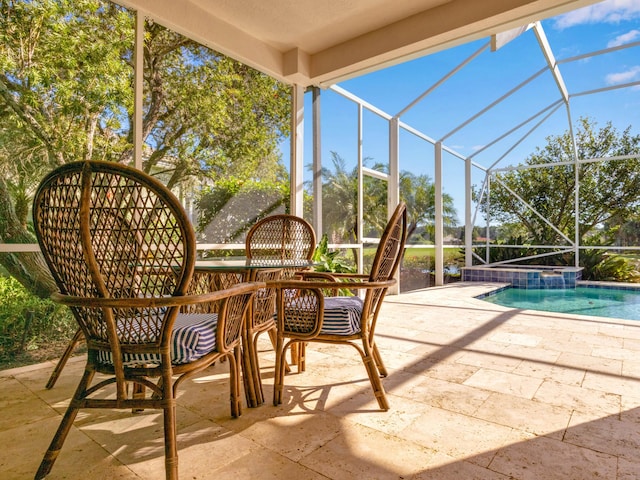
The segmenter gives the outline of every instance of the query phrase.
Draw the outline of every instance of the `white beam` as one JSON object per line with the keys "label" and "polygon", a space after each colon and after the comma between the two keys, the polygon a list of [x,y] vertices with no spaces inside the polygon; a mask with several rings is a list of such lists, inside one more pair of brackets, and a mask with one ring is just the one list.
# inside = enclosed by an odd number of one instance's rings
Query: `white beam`
{"label": "white beam", "polygon": [[534,24],[534,30],[539,44],[548,66],[552,73],[554,79],[564,101],[568,103],[569,99],[569,95],[558,65],[543,28],[539,21]]}
{"label": "white beam", "polygon": [[297,85],[292,86],[291,117],[291,142],[290,181],[290,210],[291,214],[303,217],[303,171],[304,165],[303,161],[304,157],[304,87]]}
{"label": "white beam", "polygon": [[322,162],[321,147],[322,143],[321,128],[321,92],[319,88],[313,86],[312,91],[313,100],[312,104],[313,112],[313,201],[313,226],[318,236],[321,236],[323,231],[322,216],[323,201],[322,200]]}
{"label": "white beam", "polygon": [[437,142],[435,146],[435,169],[434,173],[435,179],[435,243],[435,280],[436,286],[442,286],[444,283],[444,265],[443,224],[443,205],[442,196],[443,192],[442,183],[442,142]]}

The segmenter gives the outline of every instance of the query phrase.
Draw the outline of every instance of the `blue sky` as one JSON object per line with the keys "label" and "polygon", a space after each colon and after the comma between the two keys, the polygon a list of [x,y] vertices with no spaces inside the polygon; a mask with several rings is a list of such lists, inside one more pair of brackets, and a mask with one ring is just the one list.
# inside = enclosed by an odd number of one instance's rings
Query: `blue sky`
{"label": "blue sky", "polygon": [[[533,31],[529,30],[496,52],[485,51],[401,117],[402,121],[437,141],[547,65]],[[640,41],[640,0],[610,0],[541,22],[554,55],[558,61],[602,49]],[[477,41],[343,82],[341,87],[391,115],[398,113],[490,40],[482,39]],[[444,143],[463,155],[470,155],[560,98],[551,74],[546,71],[513,95],[456,133],[446,138]],[[621,83],[640,80],[640,46],[560,65],[560,70],[570,95]],[[322,91],[322,154],[324,166],[328,166],[331,152],[337,152],[352,168],[357,162],[357,109],[352,103],[330,91]],[[602,126],[610,120],[619,131],[631,126],[632,133],[640,134],[640,87],[630,87],[571,99],[571,114],[574,121],[587,115]],[[538,118],[508,137],[473,157],[482,166],[488,166],[504,156],[500,166],[521,163],[534,149],[545,145],[547,136],[560,134],[568,129],[567,111],[563,106],[523,141],[522,136],[543,117]],[[433,177],[433,147],[409,134],[401,134],[401,168]],[[386,162],[388,158],[388,125],[374,114],[366,113],[364,119],[363,154],[376,162]],[[452,195],[461,223],[464,216],[463,162],[451,157],[444,157],[444,191]],[[311,129],[307,121],[305,159],[311,160]],[[478,171],[472,182],[479,185],[483,177]]]}

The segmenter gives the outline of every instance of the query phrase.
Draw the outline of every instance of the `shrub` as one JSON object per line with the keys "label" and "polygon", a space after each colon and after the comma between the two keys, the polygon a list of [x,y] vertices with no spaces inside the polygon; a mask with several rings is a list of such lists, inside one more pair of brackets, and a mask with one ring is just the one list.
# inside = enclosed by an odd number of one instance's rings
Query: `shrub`
{"label": "shrub", "polygon": [[68,340],[77,329],[77,325],[71,313],[66,306],[59,305],[47,299],[41,299],[28,292],[21,284],[11,277],[0,276],[0,359],[4,360],[27,351],[37,349],[42,345],[58,341]]}

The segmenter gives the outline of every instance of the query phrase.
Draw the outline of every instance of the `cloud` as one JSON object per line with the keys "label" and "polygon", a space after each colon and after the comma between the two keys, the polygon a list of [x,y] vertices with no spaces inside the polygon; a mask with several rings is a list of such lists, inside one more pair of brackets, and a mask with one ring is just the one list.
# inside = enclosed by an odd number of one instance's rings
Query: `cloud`
{"label": "cloud", "polygon": [[640,37],[640,30],[635,29],[623,34],[618,36],[614,39],[608,42],[607,47],[614,47],[626,44],[631,42]]}
{"label": "cloud", "polygon": [[640,79],[640,66],[634,66],[626,71],[622,72],[608,74],[605,78],[605,81],[610,85],[629,82],[636,79]]}
{"label": "cloud", "polygon": [[617,23],[630,20],[640,17],[640,0],[606,0],[606,1],[590,6],[575,10],[566,14],[559,16],[556,20],[554,26],[559,29],[563,29],[578,25],[598,23]]}

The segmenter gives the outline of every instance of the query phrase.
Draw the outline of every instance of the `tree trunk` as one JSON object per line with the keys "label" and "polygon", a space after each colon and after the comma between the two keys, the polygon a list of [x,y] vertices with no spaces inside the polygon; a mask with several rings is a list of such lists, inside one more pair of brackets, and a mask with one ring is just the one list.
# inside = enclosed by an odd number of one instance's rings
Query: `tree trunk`
{"label": "tree trunk", "polygon": [[[20,253],[0,253],[0,264],[29,291],[40,298],[48,298],[52,292],[56,291],[56,286],[40,252],[22,252]],[[22,224],[16,215],[12,200],[5,181],[0,176],[0,242],[5,244],[18,243],[35,243],[35,238]]]}

